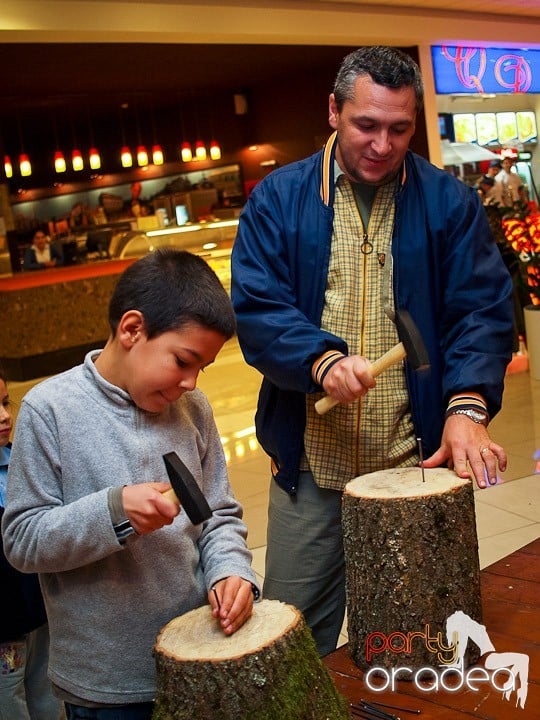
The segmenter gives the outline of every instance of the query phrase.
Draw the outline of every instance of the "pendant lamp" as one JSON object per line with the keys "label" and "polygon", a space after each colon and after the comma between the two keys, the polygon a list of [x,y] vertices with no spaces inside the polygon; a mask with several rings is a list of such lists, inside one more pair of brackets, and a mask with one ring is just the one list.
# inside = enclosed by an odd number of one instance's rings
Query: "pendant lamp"
{"label": "pendant lamp", "polygon": [[18,120],[18,129],[20,145],[21,150],[19,156],[19,169],[21,176],[26,177],[31,176],[32,172],[32,168],[30,160],[28,154],[26,153],[23,138],[22,128],[21,123],[19,118]]}
{"label": "pendant lamp", "polygon": [[202,140],[197,140],[195,144],[195,155],[196,159],[201,161],[206,160],[207,154],[206,148]]}
{"label": "pendant lamp", "polygon": [[56,173],[61,173],[66,172],[66,163],[64,155],[62,151],[58,150],[54,152],[54,165]]}
{"label": "pendant lamp", "polygon": [[74,171],[82,171],[84,168],[84,161],[80,150],[75,148],[72,152],[72,166]]}
{"label": "pendant lamp", "polygon": [[181,158],[183,162],[189,162],[193,159],[193,155],[191,146],[189,142],[185,141],[181,143]]}
{"label": "pendant lamp", "polygon": [[212,140],[210,143],[210,156],[212,160],[217,160],[221,159],[221,149],[219,144],[216,140]]}
{"label": "pendant lamp", "polygon": [[137,164],[141,167],[147,166],[149,162],[148,153],[145,146],[141,144],[139,144],[136,151],[137,157]]}
{"label": "pendant lamp", "polygon": [[89,153],[89,165],[92,170],[99,170],[101,167],[101,158],[99,152],[95,147],[91,147]]}
{"label": "pendant lamp", "polygon": [[152,147],[152,161],[154,165],[163,165],[164,161],[164,157],[162,149],[159,144],[154,144]]}
{"label": "pendant lamp", "polygon": [[31,163],[29,157],[26,153],[21,153],[19,156],[19,164],[20,172],[21,176],[26,177],[31,176],[32,172],[32,168]]}
{"label": "pendant lamp", "polygon": [[122,167],[127,168],[132,167],[133,163],[133,160],[130,148],[128,146],[124,145],[121,150],[121,161]]}
{"label": "pendant lamp", "polygon": [[5,175],[8,179],[13,177],[13,168],[11,160],[9,155],[4,155],[4,167]]}

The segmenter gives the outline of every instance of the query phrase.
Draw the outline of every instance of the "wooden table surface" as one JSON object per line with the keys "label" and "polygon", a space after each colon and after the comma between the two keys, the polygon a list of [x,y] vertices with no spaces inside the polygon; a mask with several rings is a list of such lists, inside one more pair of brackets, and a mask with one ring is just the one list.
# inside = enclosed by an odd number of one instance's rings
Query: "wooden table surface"
{"label": "wooden table surface", "polygon": [[[481,571],[481,587],[484,625],[496,652],[521,653],[529,655],[528,691],[525,707],[516,706],[516,693],[507,701],[491,682],[477,683],[478,692],[465,687],[453,692],[442,690],[428,693],[415,686],[415,682],[397,681],[395,691],[374,692],[367,687],[362,671],[352,662],[346,644],[325,657],[324,661],[339,691],[353,703],[358,703],[362,699],[422,711],[418,714],[384,708],[386,712],[395,714],[402,720],[411,720],[417,716],[420,720],[462,720],[474,718],[481,720],[540,720],[540,538]],[[509,677],[505,672],[495,684],[500,685]],[[477,664],[482,667],[484,657]]]}

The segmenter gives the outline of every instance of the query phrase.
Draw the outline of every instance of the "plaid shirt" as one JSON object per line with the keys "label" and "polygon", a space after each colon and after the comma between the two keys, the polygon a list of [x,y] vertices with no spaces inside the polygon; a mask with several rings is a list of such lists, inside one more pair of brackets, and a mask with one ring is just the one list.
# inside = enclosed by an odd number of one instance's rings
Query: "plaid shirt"
{"label": "plaid shirt", "polygon": [[[347,342],[350,354],[358,354],[374,360],[399,342],[396,328],[383,309],[386,303],[393,309],[391,262],[391,242],[395,210],[394,205],[395,182],[379,187],[375,197],[366,235],[350,181],[342,174],[337,178],[334,205],[334,221],[330,262],[321,327],[341,337]],[[306,461],[318,485],[327,489],[343,490],[345,484],[358,475],[386,468],[410,466],[418,462],[415,434],[409,407],[409,401],[403,364],[399,363],[385,371],[377,380],[377,386],[356,402],[338,406],[322,417],[317,414],[313,406],[322,394],[306,395],[307,417],[305,436]]]}

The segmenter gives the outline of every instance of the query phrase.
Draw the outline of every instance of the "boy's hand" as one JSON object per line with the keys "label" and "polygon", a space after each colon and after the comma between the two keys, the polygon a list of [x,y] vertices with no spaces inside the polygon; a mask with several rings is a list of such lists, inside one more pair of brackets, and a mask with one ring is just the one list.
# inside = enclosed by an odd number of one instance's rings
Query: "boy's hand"
{"label": "boy's hand", "polygon": [[170,525],[180,511],[180,507],[163,496],[163,492],[170,488],[169,482],[151,482],[139,484],[124,486],[122,493],[123,506],[127,517],[137,534],[144,535],[152,532],[166,525]]}
{"label": "boy's hand", "polygon": [[213,617],[219,619],[223,632],[228,635],[232,634],[241,627],[252,614],[253,604],[253,593],[251,583],[238,576],[231,576],[216,583],[208,595],[212,610]]}

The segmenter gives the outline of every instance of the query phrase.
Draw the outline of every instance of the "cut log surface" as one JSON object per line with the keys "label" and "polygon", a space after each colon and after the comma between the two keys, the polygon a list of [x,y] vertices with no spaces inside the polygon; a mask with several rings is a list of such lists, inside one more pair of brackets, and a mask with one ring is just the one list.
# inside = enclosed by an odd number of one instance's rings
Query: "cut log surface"
{"label": "cut log surface", "polygon": [[[453,650],[446,636],[446,619],[456,611],[461,611],[477,622],[481,622],[480,574],[472,482],[457,477],[452,471],[444,469],[425,470],[425,483],[419,468],[399,468],[372,473],[356,478],[346,485],[343,498],[343,524],[346,571],[349,650],[354,661],[361,669],[405,667],[415,672],[424,667],[437,667],[449,663]],[[463,659],[466,667],[480,656],[476,645],[469,643]]]}
{"label": "cut log surface", "polygon": [[157,694],[153,720],[298,720],[344,720],[350,717],[346,701],[337,691],[317,652],[312,636],[300,612],[292,606],[277,601],[263,600],[254,606],[252,617],[233,636],[225,636],[208,606],[201,607],[173,620],[164,627],[158,637],[154,649],[157,672]]}

